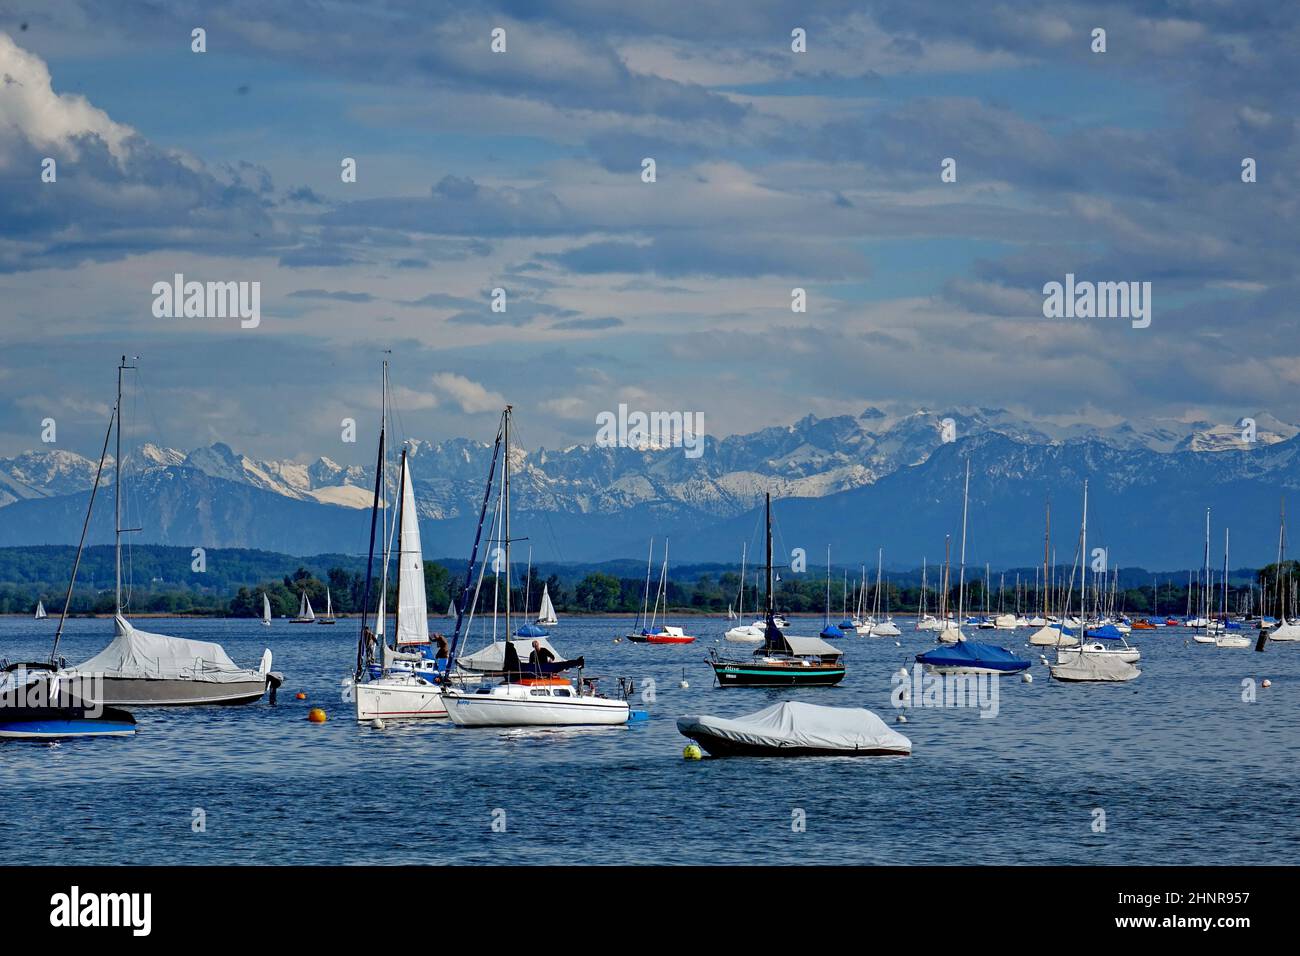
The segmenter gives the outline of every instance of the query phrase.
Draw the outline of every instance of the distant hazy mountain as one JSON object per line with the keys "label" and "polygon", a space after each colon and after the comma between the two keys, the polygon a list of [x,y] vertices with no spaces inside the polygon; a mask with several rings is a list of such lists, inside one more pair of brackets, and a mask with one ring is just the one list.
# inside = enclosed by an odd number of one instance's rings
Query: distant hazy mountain
{"label": "distant hazy mountain", "polygon": [[[1273,557],[1279,496],[1300,487],[1299,427],[1256,414],[1257,443],[1244,444],[1239,424],[1133,421],[1099,429],[1029,423],[998,409],[923,410],[897,418],[870,408],[857,417],[818,418],[707,442],[703,458],[687,459],[680,449],[652,450],[576,446],[557,451],[514,449],[515,528],[544,560],[594,561],[642,553],[650,536],[671,535],[673,554],[689,561],[732,560],[745,539],[758,547],[756,511],[767,489],[776,497],[783,546],[804,547],[814,562],[829,542],[836,562],[872,559],[881,545],[890,564],[913,567],[923,554],[941,561],[944,533],[959,534],[963,458],[973,462],[968,563],[1028,564],[1041,555],[1044,501],[1054,501],[1054,536],[1059,560],[1072,558],[1083,476],[1092,479],[1091,542],[1112,548],[1112,563],[1181,566],[1200,563],[1205,506],[1214,508],[1212,563],[1221,562],[1223,525],[1232,526],[1234,563]],[[310,464],[252,459],[220,443],[186,453],[146,444],[127,460],[128,523],[145,529],[134,540],[169,545],[259,548],[297,554],[365,550],[374,471],[320,458]],[[68,451],[49,449],[0,460],[0,545],[76,543],[96,462]],[[427,554],[456,554],[468,549],[492,448],[484,442],[456,439],[410,445]],[[111,533],[111,497],[98,504],[91,540],[104,543]],[[946,418],[955,441],[944,442]]]}

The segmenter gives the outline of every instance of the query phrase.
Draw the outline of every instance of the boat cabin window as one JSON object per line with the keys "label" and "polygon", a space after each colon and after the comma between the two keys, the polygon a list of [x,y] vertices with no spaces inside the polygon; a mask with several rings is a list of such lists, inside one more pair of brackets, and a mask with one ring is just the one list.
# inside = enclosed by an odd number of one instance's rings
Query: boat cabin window
{"label": "boat cabin window", "polygon": [[552,693],[558,697],[570,697],[572,696],[570,688],[558,688]]}
{"label": "boat cabin window", "polygon": [[543,688],[534,688],[529,691],[531,696],[550,696],[550,690]]}

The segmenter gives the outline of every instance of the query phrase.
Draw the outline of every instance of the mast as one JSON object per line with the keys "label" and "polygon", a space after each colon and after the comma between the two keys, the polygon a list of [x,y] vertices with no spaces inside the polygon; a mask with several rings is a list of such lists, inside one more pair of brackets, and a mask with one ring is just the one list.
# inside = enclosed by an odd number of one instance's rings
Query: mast
{"label": "mast", "polygon": [[[494,447],[474,541],[467,569],[465,584],[462,590],[460,600],[457,604],[457,619],[448,654],[447,673],[451,673],[456,657],[463,625],[467,602],[472,589],[472,578],[482,534],[496,473],[496,465],[501,446],[503,427],[499,427],[494,443]],[[473,586],[476,605],[478,595],[477,586]],[[480,584],[486,565],[485,561],[484,568],[480,570]]]}
{"label": "mast", "polygon": [[772,550],[770,492],[767,492],[765,497],[766,503],[766,573],[767,577],[766,586],[767,591],[766,598],[766,616],[769,627],[774,627],[773,617],[774,613]]}
{"label": "mast", "polygon": [[[357,659],[354,680],[359,680],[371,655],[370,642],[367,638],[367,626],[375,547],[376,528],[382,487],[386,432],[386,418],[381,414],[381,425],[376,463],[376,471],[369,541],[367,568],[363,594]],[[385,383],[387,378],[387,359],[383,363]]]}
{"label": "mast", "polygon": [[106,431],[100,458],[91,492],[75,559],[58,625],[55,634],[50,659],[51,664],[57,664],[57,650],[70,608],[70,603],[83,551],[88,527],[101,478],[109,441],[119,409],[115,406],[110,415],[110,421]]}
{"label": "mast", "polygon": [[404,445],[401,452],[399,478],[399,483],[397,491],[399,505],[396,523],[398,529],[398,571],[394,605],[395,622],[394,633],[394,646],[396,647],[400,639],[401,607],[401,591],[403,544],[401,533],[402,523],[404,516],[404,495],[407,479],[407,449]]}
{"label": "mast", "polygon": [[[387,503],[389,489],[386,482],[386,445],[381,441],[380,467],[382,494],[381,502],[382,512],[382,538],[381,547],[382,559],[380,600],[379,607],[383,609],[383,615],[377,614],[375,633],[386,640],[387,593],[388,570],[391,545],[391,535]],[[387,398],[389,390],[388,377],[388,360],[383,362],[383,382],[381,398],[381,434],[386,431],[387,417]]]}
{"label": "mast", "polygon": [[1087,545],[1087,519],[1088,479],[1084,480],[1083,513],[1081,527],[1081,548],[1080,557],[1081,569],[1080,580],[1081,590],[1080,595],[1079,645],[1081,657],[1085,644],[1087,623],[1086,606],[1086,591],[1087,581],[1086,564],[1088,556]]}
{"label": "mast", "polygon": [[653,553],[653,536],[650,540],[648,553],[646,578],[643,593],[643,608],[637,624],[642,627],[648,627],[649,623],[649,615],[648,592],[651,572]]}
{"label": "mast", "polygon": [[963,500],[962,539],[960,555],[959,594],[959,606],[957,622],[958,635],[960,633],[960,628],[964,622],[964,580],[966,549],[966,542],[970,464],[967,458]]}
{"label": "mast", "polygon": [[122,613],[122,579],[121,536],[125,530],[121,525],[121,499],[122,417],[121,413],[122,401],[122,374],[124,370],[134,370],[136,366],[128,366],[126,356],[122,355],[117,372],[116,419],[116,435],[114,497],[115,557],[115,605],[118,616]]}
{"label": "mast", "polygon": [[511,543],[510,518],[510,429],[512,406],[507,405],[505,410],[503,476],[503,519],[505,568],[506,572],[505,617],[505,625],[506,641],[511,640],[513,633],[511,626],[511,568],[510,547]]}

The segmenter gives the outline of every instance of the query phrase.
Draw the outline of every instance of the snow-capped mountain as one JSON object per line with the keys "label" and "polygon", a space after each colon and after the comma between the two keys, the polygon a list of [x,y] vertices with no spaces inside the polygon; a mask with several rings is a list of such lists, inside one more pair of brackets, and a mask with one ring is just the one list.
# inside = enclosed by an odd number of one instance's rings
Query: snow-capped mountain
{"label": "snow-capped mountain", "polygon": [[[1000,409],[969,408],[891,415],[873,408],[857,416],[813,417],[743,435],[707,439],[703,457],[688,459],[680,449],[645,450],[580,445],[558,450],[512,449],[512,496],[516,514],[546,528],[534,541],[570,559],[617,557],[640,550],[650,534],[674,533],[674,552],[703,560],[730,558],[765,491],[787,501],[780,507],[825,537],[861,523],[864,556],[869,523],[894,530],[884,546],[941,546],[937,522],[948,527],[957,474],[949,468],[953,454],[970,454],[981,481],[992,480],[985,503],[1001,529],[985,531],[1005,541],[1007,559],[1025,560],[1028,543],[1010,529],[1040,520],[1044,498],[1073,502],[1085,471],[1093,476],[1099,503],[1112,494],[1139,528],[1172,508],[1180,529],[1206,505],[1226,514],[1248,500],[1262,522],[1275,522],[1277,495],[1300,486],[1300,429],[1264,413],[1254,414],[1254,443],[1243,424],[1142,420],[1097,427],[1028,422]],[[144,444],[124,462],[137,499],[152,508],[142,540],[159,543],[258,547],[294,553],[362,548],[365,526],[354,511],[370,507],[374,469],[341,465],[324,457],[309,462],[254,459],[220,443],[186,452]],[[52,449],[0,460],[0,544],[74,543],[96,462],[68,450]],[[458,554],[477,514],[492,448],[487,443],[458,438],[436,443],[408,442],[428,553]],[[1185,565],[1183,530],[1162,529],[1166,541],[1178,540],[1178,562]]]}

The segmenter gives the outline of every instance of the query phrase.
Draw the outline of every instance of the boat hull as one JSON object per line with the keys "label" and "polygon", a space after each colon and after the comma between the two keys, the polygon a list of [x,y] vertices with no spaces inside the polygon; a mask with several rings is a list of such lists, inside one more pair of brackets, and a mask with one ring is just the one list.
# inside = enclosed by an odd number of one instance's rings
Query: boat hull
{"label": "boat hull", "polygon": [[734,757],[852,757],[887,756],[910,756],[910,750],[890,749],[851,749],[764,745],[743,743],[719,737],[701,731],[683,732],[684,735],[698,743],[710,756],[719,758]]}
{"label": "boat hull", "polygon": [[37,708],[7,708],[0,711],[0,739],[42,741],[87,737],[126,737],[136,734],[136,722],[130,713],[112,708],[103,708],[98,717],[88,717],[84,709],[76,708],[41,707]]}
{"label": "boat hull", "polygon": [[835,686],[843,680],[846,672],[843,665],[768,664],[745,662],[709,661],[720,687],[752,687]]}
{"label": "boat hull", "polygon": [[452,692],[444,695],[445,706],[452,722],[459,727],[578,726],[622,725],[628,722],[630,714],[628,702],[603,698],[576,697],[571,699],[499,697],[488,694]]}
{"label": "boat hull", "polygon": [[441,688],[415,679],[408,682],[391,682],[383,680],[357,684],[352,687],[356,721],[363,722],[378,719],[446,719],[449,715],[443,699]]}
{"label": "boat hull", "polygon": [[101,683],[88,684],[95,688],[98,696],[85,695],[88,700],[106,706],[137,706],[142,707],[165,706],[238,705],[256,702],[265,694],[270,683],[268,678],[262,677],[254,680],[223,683],[203,681],[133,678],[104,678]]}

